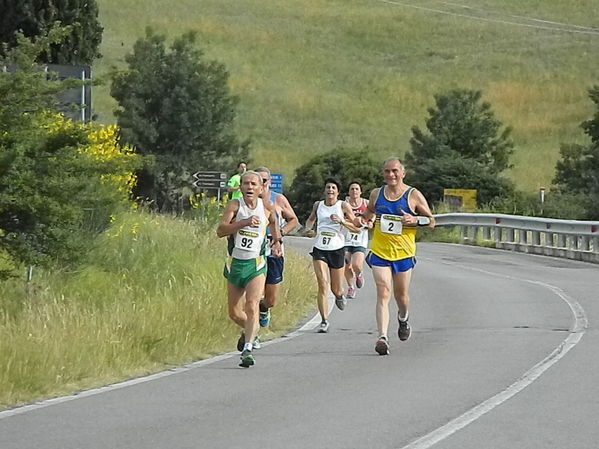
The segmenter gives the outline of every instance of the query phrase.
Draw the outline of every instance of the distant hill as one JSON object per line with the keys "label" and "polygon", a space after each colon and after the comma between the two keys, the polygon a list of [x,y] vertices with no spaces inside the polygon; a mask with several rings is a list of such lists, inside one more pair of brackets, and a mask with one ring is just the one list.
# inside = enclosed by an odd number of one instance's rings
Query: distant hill
{"label": "distant hill", "polygon": [[[550,185],[561,142],[586,142],[579,124],[594,112],[586,90],[599,81],[599,1],[591,0],[566,1],[470,0],[467,5],[429,0],[181,0],[98,0],[104,33],[102,51],[105,57],[94,66],[96,77],[104,75],[111,65],[123,66],[123,58],[148,25],[169,36],[196,29],[206,55],[227,65],[232,90],[240,99],[238,123],[239,136],[253,138],[254,162],[285,174],[289,182],[294,170],[313,155],[338,147],[368,148],[377,159],[406,153],[413,125],[423,128],[428,108],[433,105],[433,94],[457,87],[483,90],[483,98],[491,103],[500,121],[513,127],[516,150],[510,175],[521,189],[532,191]],[[101,122],[112,122],[113,103],[106,87],[95,90],[94,108]]]}

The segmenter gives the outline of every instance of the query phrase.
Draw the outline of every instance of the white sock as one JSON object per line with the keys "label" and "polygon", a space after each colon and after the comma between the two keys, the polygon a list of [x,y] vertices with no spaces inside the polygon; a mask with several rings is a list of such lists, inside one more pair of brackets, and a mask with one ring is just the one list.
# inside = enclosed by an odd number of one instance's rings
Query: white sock
{"label": "white sock", "polygon": [[251,342],[249,343],[245,343],[244,345],[244,349],[243,349],[244,351],[247,350],[251,351],[253,348],[253,346]]}
{"label": "white sock", "polygon": [[399,313],[398,311],[398,317],[399,321],[400,321],[404,322],[408,320],[409,316],[409,313],[406,313],[405,317],[402,317]]}

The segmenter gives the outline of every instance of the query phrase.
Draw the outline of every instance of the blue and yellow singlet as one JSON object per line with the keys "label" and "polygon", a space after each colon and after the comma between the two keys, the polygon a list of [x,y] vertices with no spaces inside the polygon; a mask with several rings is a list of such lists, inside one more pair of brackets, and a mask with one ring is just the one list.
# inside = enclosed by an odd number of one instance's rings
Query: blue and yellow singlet
{"label": "blue and yellow singlet", "polygon": [[403,227],[401,221],[401,215],[405,212],[416,215],[411,209],[408,201],[410,194],[414,191],[414,187],[409,187],[398,200],[391,201],[384,196],[385,186],[382,186],[379,191],[375,206],[376,219],[371,242],[371,252],[383,259],[390,261],[395,261],[416,256],[416,227]]}

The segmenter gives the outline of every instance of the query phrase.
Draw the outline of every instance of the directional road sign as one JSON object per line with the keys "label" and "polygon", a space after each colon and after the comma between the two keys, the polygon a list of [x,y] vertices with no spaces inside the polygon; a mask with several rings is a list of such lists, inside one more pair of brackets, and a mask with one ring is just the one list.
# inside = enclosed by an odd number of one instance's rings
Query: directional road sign
{"label": "directional road sign", "polygon": [[227,174],[223,172],[211,171],[198,171],[192,175],[197,180],[192,183],[196,188],[203,189],[214,189],[218,190],[226,188],[227,178]]}

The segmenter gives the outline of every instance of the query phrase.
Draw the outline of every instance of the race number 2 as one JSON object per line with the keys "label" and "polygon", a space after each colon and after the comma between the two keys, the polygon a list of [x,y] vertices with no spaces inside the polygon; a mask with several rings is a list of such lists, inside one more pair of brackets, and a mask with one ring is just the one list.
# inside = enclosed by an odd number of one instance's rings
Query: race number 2
{"label": "race number 2", "polygon": [[380,220],[380,226],[381,232],[388,234],[397,235],[402,235],[402,229],[401,216],[388,214],[382,214]]}

